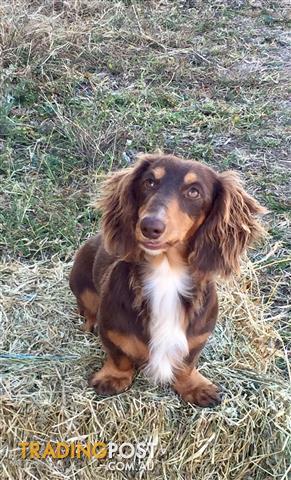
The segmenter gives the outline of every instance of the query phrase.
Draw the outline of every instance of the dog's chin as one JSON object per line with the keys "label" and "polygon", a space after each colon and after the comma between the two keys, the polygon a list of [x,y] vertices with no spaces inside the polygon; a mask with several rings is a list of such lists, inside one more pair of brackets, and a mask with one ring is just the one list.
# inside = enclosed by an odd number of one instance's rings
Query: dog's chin
{"label": "dog's chin", "polygon": [[148,249],[143,246],[141,246],[142,250],[146,253],[151,256],[157,256],[165,252],[165,249],[154,250]]}
{"label": "dog's chin", "polygon": [[139,245],[141,249],[149,255],[153,256],[157,256],[163,253],[168,250],[168,245],[166,244],[159,244],[152,242],[139,242]]}

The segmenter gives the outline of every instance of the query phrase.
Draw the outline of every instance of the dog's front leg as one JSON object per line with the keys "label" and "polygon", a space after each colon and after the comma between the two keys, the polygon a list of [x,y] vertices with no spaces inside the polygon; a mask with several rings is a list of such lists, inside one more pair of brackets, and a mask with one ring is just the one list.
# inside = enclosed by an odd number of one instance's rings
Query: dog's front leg
{"label": "dog's front leg", "polygon": [[94,373],[91,377],[89,383],[95,389],[97,393],[104,395],[111,395],[120,393],[128,388],[132,382],[134,374],[135,366],[140,366],[146,362],[148,358],[148,348],[146,344],[134,334],[124,333],[114,329],[108,330],[101,328],[100,333],[103,345],[108,355],[104,365],[99,372]]}
{"label": "dog's front leg", "polygon": [[129,388],[132,382],[134,373],[134,365],[131,359],[122,353],[112,355],[109,353],[102,368],[98,372],[94,372],[90,378],[89,381],[90,386],[94,388],[97,393],[101,395],[114,395],[122,392]]}
{"label": "dog's front leg", "polygon": [[203,407],[213,407],[221,403],[222,398],[221,389],[197,371],[197,367],[198,359],[203,348],[209,336],[210,332],[206,332],[205,334],[192,336],[188,339],[189,349],[189,356],[185,360],[184,364],[176,371],[173,387],[176,392],[187,402]]}
{"label": "dog's front leg", "polygon": [[197,368],[192,368],[188,366],[183,366],[176,375],[173,385],[173,387],[178,394],[187,402],[195,404],[202,407],[213,407],[221,403],[221,393],[219,387],[214,384],[198,372]]}

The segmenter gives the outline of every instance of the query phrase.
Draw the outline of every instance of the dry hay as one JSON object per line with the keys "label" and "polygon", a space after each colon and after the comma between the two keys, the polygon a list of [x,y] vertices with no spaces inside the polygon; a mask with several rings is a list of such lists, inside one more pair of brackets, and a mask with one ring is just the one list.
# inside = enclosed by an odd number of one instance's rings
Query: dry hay
{"label": "dry hay", "polygon": [[111,472],[106,469],[106,460],[90,459],[81,460],[21,459],[18,442],[25,440],[39,441],[43,444],[48,441],[114,441],[118,443],[144,440],[154,435],[159,441],[154,460],[154,470],[134,477],[151,478],[215,480],[229,479],[288,479],[288,407],[290,400],[281,363],[286,366],[286,358],[280,337],[275,327],[280,312],[275,317],[270,312],[270,305],[260,293],[258,273],[265,268],[266,261],[244,263],[241,277],[230,284],[220,286],[220,320],[213,336],[203,354],[200,364],[202,372],[225,388],[226,396],[223,404],[215,409],[203,409],[183,403],[171,390],[153,386],[140,374],[129,391],[115,397],[99,398],[87,385],[87,377],[92,370],[101,367],[103,356],[99,341],[92,335],[84,334],[80,329],[81,322],[76,313],[74,301],[68,287],[67,280],[70,265],[55,260],[51,262],[40,262],[30,266],[15,262],[1,264],[1,325],[2,351],[11,356],[2,357],[1,402],[2,459],[5,479],[54,479],[131,478],[131,473]]}

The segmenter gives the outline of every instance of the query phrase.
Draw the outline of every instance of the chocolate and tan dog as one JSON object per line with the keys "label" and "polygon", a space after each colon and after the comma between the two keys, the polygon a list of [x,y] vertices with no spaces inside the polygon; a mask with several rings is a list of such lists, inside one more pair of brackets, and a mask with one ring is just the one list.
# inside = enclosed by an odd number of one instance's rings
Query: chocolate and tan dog
{"label": "chocolate and tan dog", "polygon": [[107,357],[104,366],[90,378],[90,383],[98,393],[111,395],[124,391],[132,384],[135,367],[142,367],[155,382],[170,383],[184,400],[202,406],[213,406],[221,401],[220,389],[197,371],[198,358],[216,323],[218,308],[215,281],[217,275],[227,277],[233,272],[238,271],[240,258],[247,247],[264,232],[257,216],[264,213],[264,208],[243,189],[236,174],[232,172],[217,173],[210,168],[195,161],[184,160],[173,155],[142,155],[133,167],[116,173],[106,181],[99,205],[103,214],[101,233],[90,239],[84,244],[77,254],[70,278],[70,286],[76,296],[80,312],[86,319],[85,329],[91,331],[97,326]]}

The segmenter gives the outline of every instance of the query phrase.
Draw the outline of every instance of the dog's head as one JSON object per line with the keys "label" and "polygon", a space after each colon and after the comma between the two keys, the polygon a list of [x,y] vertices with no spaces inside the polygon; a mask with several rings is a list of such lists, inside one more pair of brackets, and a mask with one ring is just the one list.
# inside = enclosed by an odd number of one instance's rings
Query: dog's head
{"label": "dog's head", "polygon": [[133,167],[116,173],[105,182],[103,193],[99,203],[103,214],[103,230],[105,247],[108,252],[125,259],[135,258],[139,251],[143,251],[150,255],[157,255],[176,245],[182,245],[187,257],[187,262],[202,272],[212,272],[227,276],[233,271],[237,271],[239,267],[239,258],[246,248],[264,232],[263,228],[256,216],[266,211],[256,200],[246,193],[242,187],[237,175],[233,172],[216,173],[211,168],[194,161],[185,160],[169,155],[154,155],[142,155]]}

